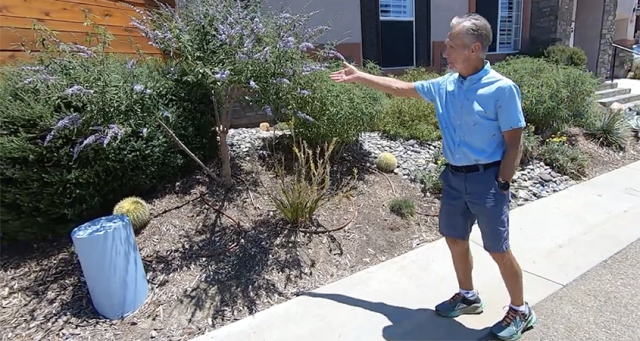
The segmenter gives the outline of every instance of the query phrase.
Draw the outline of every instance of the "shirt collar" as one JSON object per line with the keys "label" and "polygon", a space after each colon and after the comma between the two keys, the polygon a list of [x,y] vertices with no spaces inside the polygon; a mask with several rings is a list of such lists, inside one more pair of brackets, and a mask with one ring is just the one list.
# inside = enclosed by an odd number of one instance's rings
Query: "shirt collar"
{"label": "shirt collar", "polygon": [[491,70],[491,66],[489,61],[485,60],[484,62],[484,66],[481,70],[474,74],[469,76],[465,79],[463,79],[458,73],[458,81],[466,85],[471,85],[476,83],[489,73]]}

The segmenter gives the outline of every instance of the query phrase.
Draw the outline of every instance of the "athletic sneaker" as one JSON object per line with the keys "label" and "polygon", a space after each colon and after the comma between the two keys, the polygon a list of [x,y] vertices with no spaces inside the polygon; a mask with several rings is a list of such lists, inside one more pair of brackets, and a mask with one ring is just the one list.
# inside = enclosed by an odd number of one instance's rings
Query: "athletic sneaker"
{"label": "athletic sneaker", "polygon": [[456,317],[465,314],[479,314],[483,312],[484,305],[478,295],[473,299],[466,298],[463,294],[459,293],[455,293],[450,299],[439,304],[435,308],[436,312],[440,315],[446,317]]}
{"label": "athletic sneaker", "polygon": [[528,313],[521,312],[511,306],[502,320],[498,322],[491,328],[491,332],[496,335],[499,339],[507,341],[514,341],[519,340],[524,332],[534,327],[537,322],[537,318],[533,310],[529,306],[527,302],[526,304]]}

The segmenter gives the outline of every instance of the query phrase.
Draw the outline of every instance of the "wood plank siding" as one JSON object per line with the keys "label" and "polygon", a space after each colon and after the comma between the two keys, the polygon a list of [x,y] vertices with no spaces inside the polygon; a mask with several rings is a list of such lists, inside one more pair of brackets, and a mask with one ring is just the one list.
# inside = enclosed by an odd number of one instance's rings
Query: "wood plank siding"
{"label": "wood plank siding", "polygon": [[[137,14],[129,5],[141,8],[156,6],[155,0],[3,0],[0,3],[0,64],[21,58],[28,58],[19,45],[25,38],[32,41],[37,37],[32,29],[35,21],[59,33],[58,38],[65,42],[76,42],[84,44],[87,33],[91,31],[91,27],[83,25],[85,18],[85,11],[91,16],[91,20],[97,24],[104,25],[114,37],[108,52],[115,53],[136,54],[136,46],[145,52],[154,55],[160,55],[160,51],[148,44],[148,40],[130,25],[131,18]],[[175,0],[165,0],[160,1],[174,6]]]}

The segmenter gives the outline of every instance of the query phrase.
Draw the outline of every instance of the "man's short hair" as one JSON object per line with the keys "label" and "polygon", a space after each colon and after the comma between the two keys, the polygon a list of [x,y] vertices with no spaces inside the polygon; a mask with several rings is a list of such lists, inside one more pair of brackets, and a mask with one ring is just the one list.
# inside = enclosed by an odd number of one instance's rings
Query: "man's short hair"
{"label": "man's short hair", "polygon": [[453,18],[450,25],[452,30],[460,29],[461,31],[467,38],[471,44],[476,43],[480,43],[481,47],[481,54],[483,57],[487,54],[489,46],[491,45],[493,37],[492,29],[490,23],[482,16],[476,13],[471,13],[461,16],[457,16]]}

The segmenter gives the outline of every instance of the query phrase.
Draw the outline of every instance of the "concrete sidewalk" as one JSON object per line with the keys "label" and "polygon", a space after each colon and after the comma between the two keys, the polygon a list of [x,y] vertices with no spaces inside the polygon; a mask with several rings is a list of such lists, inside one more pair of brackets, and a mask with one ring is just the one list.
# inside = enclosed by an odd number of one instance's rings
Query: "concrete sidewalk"
{"label": "concrete sidewalk", "polygon": [[609,259],[593,268],[565,287],[536,305],[535,310],[540,321],[540,327],[536,328],[525,334],[524,341],[589,340],[597,341],[604,340],[629,341],[636,341],[640,332],[640,327],[635,298],[639,292],[637,288],[640,281],[640,241],[636,241]]}
{"label": "concrete sidewalk", "polygon": [[[364,341],[392,340],[397,341],[422,340],[479,340],[485,337],[490,326],[502,317],[509,299],[496,265],[482,249],[479,232],[474,228],[472,248],[474,256],[474,282],[487,306],[483,315],[447,319],[436,316],[432,309],[439,302],[450,297],[458,289],[449,254],[444,240],[437,241],[296,298],[204,335],[194,340],[255,341],[331,341],[335,340]],[[511,212],[511,237],[513,249],[523,268],[526,298],[530,304],[535,304],[559,290],[585,272],[640,238],[640,161],[516,209]]]}

